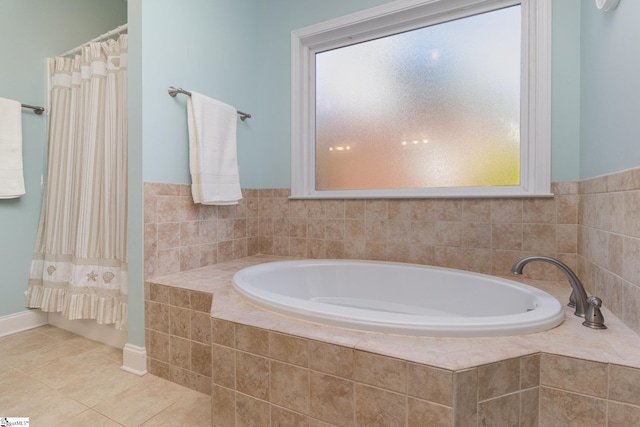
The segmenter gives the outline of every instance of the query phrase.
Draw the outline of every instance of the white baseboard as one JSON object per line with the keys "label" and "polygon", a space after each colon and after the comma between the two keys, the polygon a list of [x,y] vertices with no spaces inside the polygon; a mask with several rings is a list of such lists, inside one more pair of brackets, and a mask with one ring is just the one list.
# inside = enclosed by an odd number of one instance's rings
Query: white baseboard
{"label": "white baseboard", "polygon": [[144,347],[140,347],[127,343],[123,349],[123,364],[120,369],[136,375],[142,376],[147,373],[147,361],[146,350]]}
{"label": "white baseboard", "polygon": [[13,334],[48,324],[48,318],[47,313],[37,310],[28,310],[0,317],[0,337]]}
{"label": "white baseboard", "polygon": [[111,325],[102,325],[97,323],[93,320],[69,320],[64,318],[60,313],[50,312],[48,315],[48,322],[49,324],[76,334],[92,340],[100,342],[118,348],[123,348],[127,341],[128,336],[126,331],[116,329]]}

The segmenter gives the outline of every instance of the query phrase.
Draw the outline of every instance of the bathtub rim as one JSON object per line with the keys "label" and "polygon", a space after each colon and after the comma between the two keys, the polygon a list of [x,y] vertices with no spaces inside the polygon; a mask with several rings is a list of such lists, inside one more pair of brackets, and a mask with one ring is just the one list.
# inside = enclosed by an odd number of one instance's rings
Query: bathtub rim
{"label": "bathtub rim", "polygon": [[[556,298],[547,292],[525,283],[498,276],[450,268],[410,263],[382,261],[329,259],[299,259],[267,262],[246,267],[236,272],[231,281],[231,288],[245,300],[258,307],[277,314],[332,327],[338,327],[358,331],[395,334],[404,336],[429,337],[473,338],[523,335],[547,331],[561,325],[565,318],[564,308]],[[240,285],[241,277],[248,271],[268,269],[274,266],[307,264],[318,265],[327,263],[350,264],[378,264],[414,267],[453,272],[466,275],[487,278],[517,287],[535,296],[540,302],[540,306],[531,312],[497,316],[457,317],[458,323],[443,324],[440,316],[421,316],[385,313],[386,317],[397,321],[382,323],[375,318],[376,311],[322,304],[259,289],[246,282]],[[361,317],[357,318],[344,314],[349,311],[358,313]],[[419,317],[421,322],[412,321]],[[316,310],[320,306],[326,310]],[[432,319],[426,322],[427,317]]]}

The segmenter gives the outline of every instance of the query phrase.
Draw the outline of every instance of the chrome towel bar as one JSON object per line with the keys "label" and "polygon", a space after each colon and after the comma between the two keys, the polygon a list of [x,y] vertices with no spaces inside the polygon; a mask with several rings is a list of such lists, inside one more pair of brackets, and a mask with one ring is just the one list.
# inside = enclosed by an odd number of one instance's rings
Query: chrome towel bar
{"label": "chrome towel bar", "polygon": [[[168,92],[170,96],[174,97],[179,93],[184,94],[188,96],[191,96],[191,92],[188,91],[181,88],[176,88],[172,86],[168,87]],[[242,112],[238,110],[237,112],[240,117],[241,120],[244,121],[248,118],[251,118],[251,114]]]}

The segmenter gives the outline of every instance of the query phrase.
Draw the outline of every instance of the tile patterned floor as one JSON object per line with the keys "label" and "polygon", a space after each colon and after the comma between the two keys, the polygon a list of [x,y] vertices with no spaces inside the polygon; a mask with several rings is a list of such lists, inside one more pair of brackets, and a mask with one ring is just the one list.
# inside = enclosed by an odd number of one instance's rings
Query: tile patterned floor
{"label": "tile patterned floor", "polygon": [[52,326],[44,326],[38,328],[0,338],[0,417],[30,417],[30,427],[48,426],[80,427],[157,426],[211,426],[210,397],[149,374],[141,377],[121,370],[122,351]]}

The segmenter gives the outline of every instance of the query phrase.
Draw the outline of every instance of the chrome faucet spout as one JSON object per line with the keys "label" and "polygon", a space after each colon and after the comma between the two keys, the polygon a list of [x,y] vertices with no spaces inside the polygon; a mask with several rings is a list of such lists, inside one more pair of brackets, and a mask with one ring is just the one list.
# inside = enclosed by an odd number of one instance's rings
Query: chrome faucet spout
{"label": "chrome faucet spout", "polygon": [[540,261],[552,264],[560,269],[564,273],[572,287],[575,298],[576,309],[574,314],[584,318],[589,304],[587,295],[583,285],[575,273],[565,264],[555,258],[544,256],[527,256],[521,258],[514,263],[511,268],[511,272],[514,274],[521,275],[525,266],[529,263],[535,261]]}

